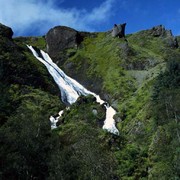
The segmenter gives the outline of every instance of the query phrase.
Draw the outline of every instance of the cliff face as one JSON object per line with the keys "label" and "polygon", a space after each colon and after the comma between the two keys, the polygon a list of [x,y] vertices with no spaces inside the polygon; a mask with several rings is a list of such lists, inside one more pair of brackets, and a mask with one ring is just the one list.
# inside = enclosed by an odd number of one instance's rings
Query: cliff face
{"label": "cliff face", "polygon": [[45,37],[46,41],[46,49],[50,56],[56,61],[57,61],[62,64],[68,57],[66,56],[65,51],[68,49],[72,48],[77,49],[78,47],[86,36],[92,36],[91,33],[83,32],[79,32],[69,27],[61,26],[57,26],[49,30]]}
{"label": "cliff face", "polygon": [[[77,178],[84,179],[88,177],[96,179],[100,178],[111,179],[138,179],[142,178],[149,179],[180,179],[179,169],[180,155],[178,148],[180,144],[179,108],[180,104],[180,58],[179,37],[174,37],[170,31],[165,29],[162,25],[158,26],[132,34],[126,35],[126,40],[112,37],[111,32],[92,33],[80,32],[70,28],[60,26],[52,28],[44,37],[24,37],[12,38],[13,30],[0,24],[0,74],[1,112],[0,116],[1,124],[0,133],[2,137],[1,158],[3,162],[0,175],[4,178],[16,176],[22,178],[27,176],[26,171],[32,177],[40,179],[46,177],[60,179]],[[120,134],[118,137],[104,132],[101,128],[104,112],[103,108],[93,102],[92,97],[81,98],[67,111],[59,122],[60,126],[56,131],[51,132],[48,117],[58,112],[63,106],[58,98],[59,90],[43,65],[32,56],[25,44],[33,45],[48,52],[55,62],[70,76],[78,81],[88,89],[98,94],[118,111],[115,117]],[[11,152],[16,152],[10,158]],[[19,164],[16,167],[11,162]],[[43,155],[38,157],[38,152]],[[41,169],[47,169],[43,173]],[[18,127],[19,131],[15,132]]]}

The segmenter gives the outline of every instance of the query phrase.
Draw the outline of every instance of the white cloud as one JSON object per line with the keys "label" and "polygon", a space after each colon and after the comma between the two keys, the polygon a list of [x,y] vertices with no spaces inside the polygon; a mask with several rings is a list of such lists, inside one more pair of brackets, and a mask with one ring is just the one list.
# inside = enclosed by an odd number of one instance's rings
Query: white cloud
{"label": "white cloud", "polygon": [[90,11],[83,9],[75,9],[77,8],[66,9],[62,7],[55,7],[55,0],[46,0],[45,2],[40,0],[41,1],[31,0],[5,0],[1,0],[0,3],[1,10],[0,13],[0,22],[8,26],[12,27],[12,28],[16,35],[25,35],[26,31],[36,30],[37,34],[45,34],[48,30],[54,26],[59,25],[63,25],[72,27],[79,30],[84,30],[89,31],[94,30],[94,24],[101,23],[108,19],[112,14],[112,9],[114,0],[107,0],[98,7],[96,7]]}
{"label": "white cloud", "polygon": [[111,0],[107,0],[98,7],[93,9],[91,13],[86,16],[88,17],[86,17],[88,21],[92,22],[97,21],[104,21],[110,16],[113,14],[111,10],[112,10],[113,2],[115,1]]}

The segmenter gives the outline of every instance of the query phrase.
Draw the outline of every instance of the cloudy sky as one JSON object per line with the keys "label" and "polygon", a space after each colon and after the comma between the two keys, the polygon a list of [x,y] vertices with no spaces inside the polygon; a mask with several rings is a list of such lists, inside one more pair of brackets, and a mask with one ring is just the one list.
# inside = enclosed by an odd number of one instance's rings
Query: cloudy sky
{"label": "cloudy sky", "polygon": [[133,33],[142,30],[151,28],[156,25],[163,24],[167,29],[171,29],[174,35],[180,35],[180,0],[0,0],[0,22],[12,28],[15,36],[30,36],[32,35],[37,36],[46,34],[50,28],[59,25],[69,26],[78,30],[85,31],[106,31],[111,29],[115,23],[119,24],[127,22],[126,33]]}

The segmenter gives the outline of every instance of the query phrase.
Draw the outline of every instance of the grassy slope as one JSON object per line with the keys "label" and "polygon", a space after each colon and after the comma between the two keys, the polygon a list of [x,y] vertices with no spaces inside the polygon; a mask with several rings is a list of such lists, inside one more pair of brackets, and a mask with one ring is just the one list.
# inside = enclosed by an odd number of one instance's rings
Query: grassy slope
{"label": "grassy slope", "polygon": [[[81,47],[77,50],[75,55],[69,58],[66,63],[74,63],[73,67],[77,73],[82,74],[88,79],[102,79],[101,96],[110,97],[106,99],[120,112],[116,116],[117,119],[121,118],[122,121],[117,124],[122,136],[127,140],[125,146],[119,151],[115,153],[119,162],[118,175],[124,179],[145,178],[150,178],[160,177],[164,171],[164,178],[174,177],[179,177],[178,170],[173,167],[172,159],[175,158],[174,163],[177,164],[179,157],[178,149],[172,150],[173,146],[166,144],[169,148],[170,159],[166,158],[167,154],[166,153],[162,154],[163,158],[151,158],[152,154],[151,152],[152,146],[157,146],[158,150],[163,149],[164,145],[153,144],[155,137],[162,127],[156,122],[157,117],[159,122],[163,121],[160,114],[166,113],[162,106],[158,113],[153,109],[158,109],[158,106],[152,97],[155,91],[155,84],[159,84],[158,86],[162,86],[165,92],[168,91],[170,96],[174,98],[179,96],[178,86],[170,88],[171,90],[161,85],[160,85],[159,76],[170,70],[165,66],[175,60],[179,67],[179,60],[180,50],[168,47],[163,38],[150,36],[148,31],[141,31],[141,32],[127,36],[128,43],[122,39],[112,38],[108,33],[99,33],[96,38],[86,38]],[[174,142],[178,143],[178,136],[173,138],[173,130],[167,127],[170,122],[168,121],[163,125],[163,129],[167,130]],[[173,108],[177,109],[179,101],[178,97]],[[179,128],[179,124],[175,123],[176,128]],[[81,67],[86,67],[86,69],[82,71]],[[163,76],[165,82],[167,77]],[[171,153],[175,152],[175,157]],[[76,51],[71,49],[69,52]],[[164,106],[162,101],[159,103]],[[176,119],[173,115],[171,118]]]}
{"label": "grassy slope", "polygon": [[[1,162],[0,167],[0,179],[26,179],[32,177],[43,179],[47,176],[47,157],[49,156],[50,146],[49,138],[51,137],[51,132],[50,127],[49,116],[57,113],[64,105],[59,100],[59,91],[52,78],[44,66],[34,58],[32,54],[23,42],[19,40],[12,40],[5,37],[0,37],[0,97],[1,95],[0,104],[0,142],[1,146],[0,151],[0,158]],[[46,169],[43,173],[42,169]]]}
{"label": "grassy slope", "polygon": [[0,50],[1,54],[0,75],[1,80],[0,87],[1,102],[0,105],[0,120],[1,124],[0,129],[0,142],[1,146],[0,151],[0,156],[1,162],[0,167],[0,179],[48,179],[73,179],[76,177],[79,179],[85,179],[88,177],[92,179],[109,179],[114,175],[115,161],[112,153],[109,149],[108,144],[111,138],[111,134],[106,134],[99,126],[105,118],[104,109],[91,98],[79,99],[76,104],[72,106],[70,111],[66,110],[62,122],[63,126],[53,132],[50,129],[49,115],[55,115],[59,110],[64,109],[64,105],[59,101],[58,93],[54,82],[44,66],[36,60],[26,46],[26,43],[40,48],[44,47],[44,42],[43,38],[17,38],[13,41],[2,37],[0,43]]}
{"label": "grassy slope", "polygon": [[[179,146],[178,134],[179,130],[178,118],[179,96],[179,74],[172,68],[167,67],[167,62],[176,62],[173,64],[179,64],[179,60],[180,50],[167,47],[162,38],[150,36],[146,30],[141,32],[127,36],[128,43],[122,39],[113,38],[107,33],[99,33],[95,38],[86,38],[78,49],[68,49],[67,53],[69,57],[63,67],[66,73],[73,71],[73,75],[80,79],[85,85],[87,80],[93,83],[87,87],[100,93],[102,97],[109,101],[118,111],[115,119],[120,120],[118,126],[120,133],[120,137],[114,137],[104,132],[97,127],[97,121],[103,117],[102,109],[91,101],[85,100],[86,104],[83,101],[74,105],[71,110],[66,112],[62,120],[64,124],[52,133],[59,136],[52,142],[53,150],[53,154],[50,161],[50,178],[67,178],[76,177],[82,179],[89,176],[97,179],[101,177],[107,178],[112,178],[112,174],[117,174],[120,179],[157,179],[161,178],[166,179],[178,179],[180,175],[178,166],[180,159],[178,146]],[[37,103],[45,104],[48,109],[52,97],[35,90],[25,90],[28,94],[21,93],[20,98],[26,100],[16,110],[27,111],[27,116],[32,112],[36,112]],[[27,43],[38,47],[44,49],[45,45],[44,39],[42,37],[36,38],[15,39],[17,43],[25,52],[26,57],[34,63],[34,59],[27,50],[22,45],[22,40]],[[14,92],[18,90],[15,84],[10,92],[14,97],[18,98]],[[42,74],[46,74],[39,63],[36,67]],[[99,111],[98,116],[93,115],[92,109]],[[111,170],[107,177],[104,176],[105,171],[109,171],[105,167]],[[40,107],[40,113],[44,112],[41,105]],[[22,118],[15,114],[15,119]],[[94,164],[100,169],[94,169]],[[10,117],[10,122],[12,122],[13,117]],[[44,117],[52,113],[48,112]],[[73,66],[68,67],[69,63]],[[113,162],[116,167],[112,166]],[[55,109],[54,105],[51,109]],[[57,177],[53,177],[55,173]],[[97,81],[101,83],[96,84]],[[56,104],[57,100],[53,103]]]}

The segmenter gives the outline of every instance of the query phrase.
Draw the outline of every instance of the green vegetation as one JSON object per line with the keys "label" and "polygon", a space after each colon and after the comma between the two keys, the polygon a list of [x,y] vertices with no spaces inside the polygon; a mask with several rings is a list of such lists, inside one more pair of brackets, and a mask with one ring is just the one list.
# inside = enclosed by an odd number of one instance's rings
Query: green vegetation
{"label": "green vegetation", "polygon": [[44,36],[40,37],[42,36],[38,37],[16,37],[14,40],[18,45],[19,46],[21,47],[25,45],[30,45],[36,47],[40,49],[45,50],[46,46],[45,38]]}
{"label": "green vegetation", "polygon": [[[51,131],[50,128],[49,116],[57,112],[61,108],[58,102],[58,98],[36,89],[25,87],[20,95],[15,94],[13,99],[18,99],[20,102],[15,112],[8,117],[8,121],[1,126],[0,130],[1,140],[0,138],[1,146],[0,152],[1,166],[1,179],[29,179],[30,177],[40,179],[91,179],[112,179],[115,175],[114,170],[116,166],[116,162],[111,151],[109,151],[110,146],[108,144],[111,139],[111,135],[99,128],[99,122],[104,118],[105,112],[103,108],[95,102],[92,97],[87,98],[83,97],[78,100],[71,108],[71,110],[66,110],[63,116],[63,122],[58,129]],[[97,114],[93,114],[93,109],[97,109]],[[17,87],[13,87],[10,89],[17,89]]]}
{"label": "green vegetation", "polygon": [[14,42],[4,38],[0,38],[0,79],[0,93],[1,97],[0,110],[0,179],[78,179],[82,180],[97,179],[120,179],[124,180],[137,179],[150,179],[154,180],[165,179],[180,179],[180,123],[180,57],[180,49],[169,47],[163,37],[153,37],[148,30],[126,36],[128,40],[113,38],[107,33],[99,33],[95,36],[87,37],[77,49],[68,49],[65,56],[69,57],[62,66],[65,71],[87,86],[91,90],[98,93],[110,103],[118,112],[115,117],[118,121],[117,126],[120,132],[119,136],[111,134],[101,128],[105,117],[104,107],[96,103],[93,96],[81,97],[70,108],[65,110],[63,115],[59,120],[57,129],[50,130],[49,115],[55,115],[59,110],[64,109],[64,105],[60,102],[59,91],[54,82],[43,65],[35,59],[25,45],[26,43],[44,49],[45,42],[43,37],[33,38],[16,38]]}
{"label": "green vegetation", "polygon": [[163,73],[160,74],[156,81],[154,86],[153,101],[153,106],[154,128],[156,129],[156,133],[153,136],[151,144],[149,150],[149,155],[151,167],[151,170],[149,174],[150,179],[159,179],[160,177],[166,179],[179,179],[180,175],[179,171],[180,155],[179,147],[180,143],[180,128],[179,124],[180,116],[179,117],[180,111],[180,95],[179,97],[180,89],[180,59],[168,62],[167,66],[167,70]]}
{"label": "green vegetation", "polygon": [[[65,123],[71,122],[82,121],[87,123],[91,126],[95,127],[99,125],[100,123],[102,124],[105,118],[105,109],[104,107],[99,105],[96,101],[94,97],[95,96],[88,96],[86,97],[80,96],[77,101],[76,103],[71,106],[70,110],[66,110],[63,115],[62,121],[65,121]],[[87,113],[84,113],[85,112]]]}
{"label": "green vegetation", "polygon": [[0,129],[0,133],[1,137],[0,140],[1,144],[0,153],[1,164],[0,166],[1,171],[0,175],[1,179],[25,179],[31,177],[37,177],[42,180],[46,176],[47,164],[48,153],[50,150],[49,141],[51,133],[50,127],[49,116],[57,112],[60,109],[59,100],[56,96],[50,95],[40,90],[27,87],[21,88],[21,92],[18,90],[18,85],[14,85],[8,90],[11,94],[13,101],[18,102],[14,111],[8,117],[7,122],[2,125]]}
{"label": "green vegetation", "polygon": [[[124,99],[131,95],[134,90],[134,86],[133,81],[134,81],[131,77],[127,76],[124,70],[121,65],[122,62],[120,56],[120,44],[126,44],[125,40],[114,39],[109,35],[105,33],[99,33],[96,38],[86,38],[83,42],[82,47],[77,51],[75,55],[70,57],[66,62],[66,64],[70,62],[74,64],[73,68],[75,68],[77,72],[83,73],[86,78],[90,81],[97,80],[101,81],[102,85],[101,86],[101,92],[105,91],[111,98],[109,99]],[[93,86],[89,88],[92,89],[93,91]],[[84,72],[84,68],[86,68],[85,70]]]}
{"label": "green vegetation", "polygon": [[[119,150],[115,149],[114,154],[118,162],[118,168],[116,172],[118,176],[123,179],[162,179],[176,179],[180,178],[178,165],[180,156],[178,148],[179,144],[179,113],[178,109],[180,100],[179,87],[179,76],[180,50],[169,47],[163,37],[154,37],[150,35],[149,31],[142,31],[135,34],[127,36],[127,42],[122,39],[112,38],[108,33],[100,33],[94,38],[90,37],[86,38],[80,48],[67,60],[65,64],[72,63],[77,74],[83,74],[85,79],[89,81],[93,79],[100,79],[102,83],[100,87],[101,96],[108,96],[108,100],[119,112],[115,117],[122,120],[117,124],[120,131],[120,140],[123,136],[124,141],[123,146],[119,147],[121,143],[116,145]],[[164,138],[163,142],[154,143],[157,138]],[[160,101],[155,99],[160,97]],[[162,148],[163,152],[156,152],[161,150]],[[170,117],[167,117],[167,112]],[[166,135],[168,138],[166,141]]]}
{"label": "green vegetation", "polygon": [[1,99],[0,108],[0,142],[1,146],[0,151],[0,179],[72,179],[76,178],[81,179],[110,179],[115,177],[116,160],[114,158],[113,154],[109,149],[109,142],[113,137],[105,131],[99,128],[105,117],[105,109],[95,102],[93,97],[81,98],[72,106],[70,110],[66,110],[61,120],[58,129],[52,131],[50,127],[50,123],[49,119],[50,115],[56,115],[59,110],[64,109],[64,105],[60,102],[59,91],[52,79],[43,65],[35,59],[29,50],[25,45],[16,45],[21,43],[21,39],[15,43],[5,38],[1,38],[1,54],[0,79],[1,77],[0,90]]}

